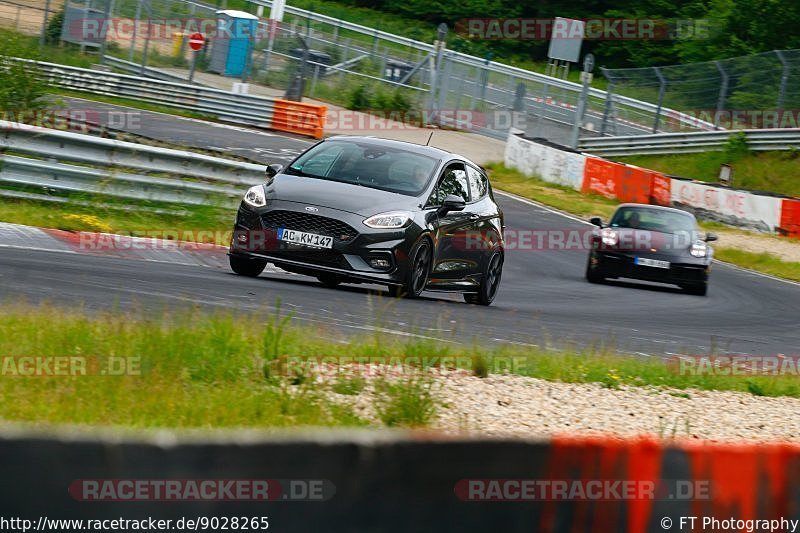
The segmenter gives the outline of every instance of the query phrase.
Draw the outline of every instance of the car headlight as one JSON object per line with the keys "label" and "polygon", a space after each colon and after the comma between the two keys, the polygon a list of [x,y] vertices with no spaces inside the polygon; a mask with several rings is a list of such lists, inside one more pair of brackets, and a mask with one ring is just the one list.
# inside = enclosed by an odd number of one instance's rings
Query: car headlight
{"label": "car headlight", "polygon": [[262,207],[266,206],[266,199],[263,187],[262,185],[259,185],[251,187],[244,196],[244,202],[253,207]]}
{"label": "car headlight", "polygon": [[362,222],[368,227],[376,229],[397,229],[405,227],[412,220],[412,214],[408,212],[400,211],[377,214],[366,219]]}
{"label": "car headlight", "polygon": [[618,236],[617,232],[611,229],[606,228],[601,231],[601,238],[603,244],[609,246],[613,246],[617,244],[619,240],[619,236]]}
{"label": "car headlight", "polygon": [[701,258],[706,256],[708,252],[708,247],[705,242],[697,241],[692,246],[690,250],[690,254],[695,257]]}

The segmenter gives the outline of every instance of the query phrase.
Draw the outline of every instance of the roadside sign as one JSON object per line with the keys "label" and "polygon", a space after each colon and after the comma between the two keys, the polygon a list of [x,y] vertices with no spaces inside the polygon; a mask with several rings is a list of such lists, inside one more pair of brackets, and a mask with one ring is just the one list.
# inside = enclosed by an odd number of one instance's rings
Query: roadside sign
{"label": "roadside sign", "polygon": [[197,32],[190,35],[188,43],[191,50],[196,51],[200,50],[205,44],[205,39],[202,33]]}

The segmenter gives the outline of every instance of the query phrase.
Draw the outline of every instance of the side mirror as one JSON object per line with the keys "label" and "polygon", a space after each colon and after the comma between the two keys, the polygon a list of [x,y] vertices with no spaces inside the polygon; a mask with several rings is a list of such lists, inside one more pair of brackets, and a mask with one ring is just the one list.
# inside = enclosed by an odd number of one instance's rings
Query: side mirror
{"label": "side mirror", "polygon": [[266,176],[268,179],[272,178],[283,170],[283,165],[279,164],[272,164],[266,167]]}
{"label": "side mirror", "polygon": [[601,228],[603,227],[603,223],[601,218],[599,217],[591,217],[589,220],[590,223],[596,226]]}
{"label": "side mirror", "polygon": [[709,232],[706,233],[705,241],[707,242],[716,241],[718,240],[718,236],[716,234]]}
{"label": "side mirror", "polygon": [[448,194],[445,198],[442,205],[439,210],[439,214],[443,215],[451,211],[461,211],[465,208],[466,204],[465,200],[461,197],[453,194]]}

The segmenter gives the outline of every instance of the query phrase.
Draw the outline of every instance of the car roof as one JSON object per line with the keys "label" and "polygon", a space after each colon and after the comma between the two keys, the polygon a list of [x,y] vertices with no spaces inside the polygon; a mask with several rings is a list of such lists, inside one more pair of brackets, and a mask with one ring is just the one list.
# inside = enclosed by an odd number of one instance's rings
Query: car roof
{"label": "car roof", "polygon": [[650,204],[634,203],[625,203],[618,205],[615,211],[623,208],[630,207],[645,208],[665,211],[674,212],[690,216],[694,218],[694,215],[691,213],[680,209],[669,207]]}
{"label": "car roof", "polygon": [[483,168],[464,156],[435,147],[405,141],[401,141],[371,136],[336,135],[325,139],[325,141],[339,140],[352,141],[356,142],[363,141],[379,145],[392,146],[414,153],[440,159],[458,158],[478,168]]}

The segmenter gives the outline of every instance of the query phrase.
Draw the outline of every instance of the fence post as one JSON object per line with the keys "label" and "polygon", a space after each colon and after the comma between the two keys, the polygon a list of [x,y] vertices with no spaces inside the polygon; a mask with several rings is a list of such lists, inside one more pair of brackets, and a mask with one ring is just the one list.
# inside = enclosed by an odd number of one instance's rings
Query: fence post
{"label": "fence post", "polygon": [[137,31],[141,14],[142,5],[144,0],[138,0],[136,8],[135,17],[132,33],[131,43],[128,56],[128,60],[133,63],[134,57],[135,47],[137,35]]}
{"label": "fence post", "polygon": [[46,39],[48,26],[48,22],[50,6],[50,0],[46,0],[45,4],[43,20],[43,24],[40,39],[40,46],[42,47],[46,44]]}
{"label": "fence post", "polygon": [[662,110],[664,97],[666,88],[666,80],[663,75],[659,67],[653,67],[655,73],[659,80],[660,84],[658,98],[657,102],[657,106],[652,133],[658,133],[658,129],[660,120],[660,115]]}
{"label": "fence post", "polygon": [[[447,99],[450,83],[450,79],[452,72],[452,66],[453,62],[451,58],[448,56],[443,58],[444,64],[443,70],[440,63],[439,71],[441,75],[442,71],[445,71],[443,75],[438,76],[438,97],[439,99],[438,108],[439,114],[447,105]],[[441,115],[439,115],[438,121],[441,126]]]}
{"label": "fence post", "polygon": [[787,83],[790,73],[790,67],[782,51],[776,50],[775,52],[782,64],[782,74],[777,103],[776,108],[779,112],[783,110]]}
{"label": "fence post", "polygon": [[572,130],[571,139],[571,147],[576,150],[578,145],[580,130],[584,113],[586,108],[591,80],[591,75],[594,65],[594,58],[593,54],[589,53],[584,57],[583,70],[581,75],[582,81],[582,88],[578,102],[575,119]]}
{"label": "fence post", "polygon": [[549,95],[550,83],[543,83],[541,102],[539,106],[539,111],[536,116],[535,124],[531,124],[530,130],[527,134],[527,136],[532,138],[537,137],[544,137],[544,121],[546,118],[546,108]]}
{"label": "fence post", "polygon": [[721,112],[724,108],[726,95],[728,90],[728,86],[729,78],[720,61],[714,61],[715,64],[721,76],[721,84],[717,107],[714,119],[714,124],[715,128],[719,127],[720,118]]}
{"label": "fence post", "polygon": [[613,100],[614,82],[610,79],[606,91],[606,100],[604,108],[603,118],[601,124],[599,135],[603,136],[607,129],[609,116],[610,116],[613,105]]}

